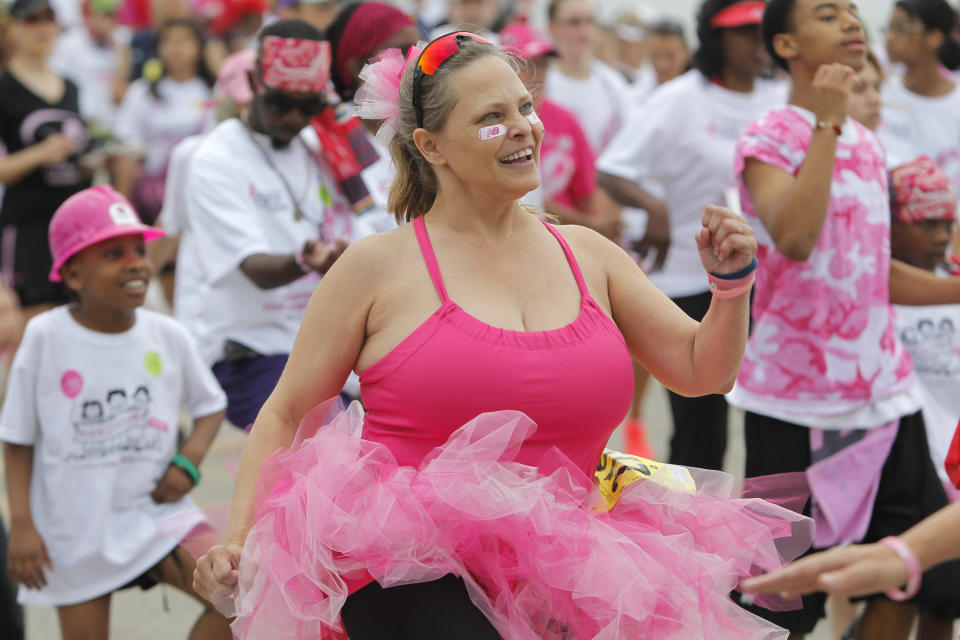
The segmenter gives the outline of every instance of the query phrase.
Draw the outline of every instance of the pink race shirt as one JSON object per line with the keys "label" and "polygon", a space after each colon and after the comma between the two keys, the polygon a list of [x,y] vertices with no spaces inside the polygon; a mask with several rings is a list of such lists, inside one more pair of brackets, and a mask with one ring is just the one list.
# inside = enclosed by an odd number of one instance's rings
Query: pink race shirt
{"label": "pink race shirt", "polygon": [[796,262],[781,255],[759,221],[742,177],[746,159],[753,158],[796,176],[804,161],[814,125],[814,114],[788,105],[768,112],[746,130],[737,144],[735,167],[743,211],[756,221],[759,265],[752,313],[754,325],[737,381],[744,408],[761,414],[767,411],[829,416],[855,410],[909,388],[913,381],[912,363],[895,335],[893,310],[889,302],[890,218],[885,153],[877,137],[852,119],[847,121],[838,145],[826,220],[816,246],[806,261]]}
{"label": "pink race shirt", "polygon": [[548,99],[544,99],[537,107],[537,111],[543,123],[545,131],[541,145],[540,170],[545,203],[553,201],[570,208],[574,209],[597,189],[595,173],[595,158],[583,131],[573,114]]}

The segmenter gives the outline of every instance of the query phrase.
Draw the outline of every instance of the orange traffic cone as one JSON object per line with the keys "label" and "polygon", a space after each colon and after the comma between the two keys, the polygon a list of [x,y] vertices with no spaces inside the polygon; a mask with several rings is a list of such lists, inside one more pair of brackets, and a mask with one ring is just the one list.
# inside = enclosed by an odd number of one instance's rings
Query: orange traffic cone
{"label": "orange traffic cone", "polygon": [[630,417],[626,422],[624,426],[624,439],[626,451],[628,454],[653,460],[655,459],[654,452],[647,438],[644,421]]}

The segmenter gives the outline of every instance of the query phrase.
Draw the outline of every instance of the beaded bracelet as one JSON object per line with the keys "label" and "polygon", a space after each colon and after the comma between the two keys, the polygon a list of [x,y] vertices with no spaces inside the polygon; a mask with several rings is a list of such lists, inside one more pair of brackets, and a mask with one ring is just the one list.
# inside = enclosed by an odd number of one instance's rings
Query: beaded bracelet
{"label": "beaded bracelet", "polygon": [[188,475],[195,486],[199,484],[201,476],[199,471],[192,461],[181,454],[177,453],[171,460],[170,464],[178,468]]}
{"label": "beaded bracelet", "polygon": [[922,572],[920,564],[913,550],[899,537],[889,536],[880,540],[879,543],[893,550],[903,561],[907,567],[908,575],[906,590],[898,588],[891,588],[886,590],[884,594],[892,600],[900,602],[913,598],[919,590],[922,578]]}

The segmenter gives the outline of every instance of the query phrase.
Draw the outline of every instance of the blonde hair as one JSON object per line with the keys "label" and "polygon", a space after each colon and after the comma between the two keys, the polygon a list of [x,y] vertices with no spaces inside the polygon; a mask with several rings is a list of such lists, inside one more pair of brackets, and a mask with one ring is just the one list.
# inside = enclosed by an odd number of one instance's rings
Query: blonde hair
{"label": "blonde hair", "polygon": [[[434,170],[420,152],[413,139],[413,134],[417,128],[417,115],[412,103],[414,77],[416,65],[411,63],[404,72],[399,89],[399,120],[396,133],[390,144],[390,151],[396,170],[396,176],[389,193],[388,210],[393,211],[398,223],[408,222],[426,213],[434,203],[438,189],[438,182]],[[455,104],[455,95],[449,79],[459,70],[486,56],[496,56],[506,61],[516,68],[513,60],[494,45],[481,43],[464,37],[459,43],[459,50],[440,67],[433,76],[424,76],[419,88],[419,101],[423,116],[423,128],[434,133],[443,128],[446,119]]]}

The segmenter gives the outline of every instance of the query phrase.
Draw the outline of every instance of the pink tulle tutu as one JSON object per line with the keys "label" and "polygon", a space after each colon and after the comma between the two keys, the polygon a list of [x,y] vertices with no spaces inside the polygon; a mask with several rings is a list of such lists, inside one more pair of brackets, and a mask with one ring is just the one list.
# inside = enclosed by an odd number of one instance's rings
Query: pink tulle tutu
{"label": "pink tulle tutu", "polygon": [[385,587],[434,580],[451,573],[464,579],[473,601],[506,639],[730,639],[785,638],[787,633],[737,607],[727,596],[742,577],[775,568],[803,551],[813,535],[807,518],[757,499],[729,499],[733,480],[724,473],[694,471],[698,492],[671,489],[651,481],[637,481],[625,489],[613,511],[604,511],[600,492],[558,452],[534,469],[511,460],[536,427],[523,413],[507,411],[483,414],[459,429],[416,468],[398,466],[387,447],[360,439],[364,413],[356,403],[343,412],[327,402],[308,414],[292,446],[269,457],[260,473],[254,525],[246,541],[240,567],[234,636],[243,639],[280,638],[310,639],[345,638],[338,614],[348,594],[375,578]]}

